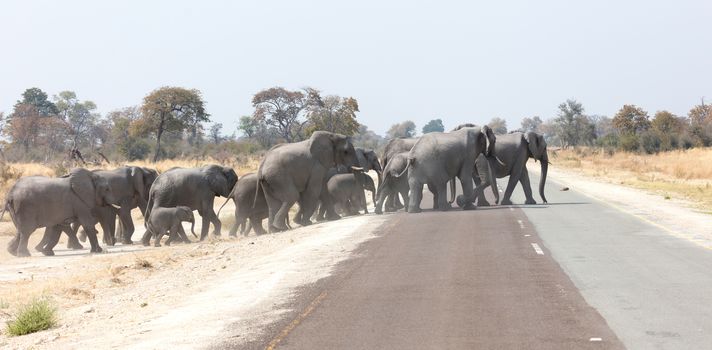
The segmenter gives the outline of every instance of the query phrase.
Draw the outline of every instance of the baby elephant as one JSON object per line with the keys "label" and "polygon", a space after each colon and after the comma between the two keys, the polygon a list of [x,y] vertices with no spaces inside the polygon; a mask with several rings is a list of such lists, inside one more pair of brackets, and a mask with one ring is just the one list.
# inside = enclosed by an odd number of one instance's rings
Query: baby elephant
{"label": "baby elephant", "polygon": [[372,198],[375,202],[375,185],[372,178],[362,171],[354,171],[353,173],[343,174],[337,174],[331,177],[327,183],[327,190],[334,204],[340,206],[345,213],[349,215],[355,215],[362,209],[368,214],[367,204],[364,190],[371,191]]}
{"label": "baby elephant", "polygon": [[[191,232],[195,238],[197,236],[194,231],[194,225],[195,221],[193,211],[188,206],[179,206],[170,208],[158,207],[153,209],[146,225],[148,230],[153,234],[154,242],[154,246],[159,247],[160,241],[164,234],[169,234],[169,239],[165,242],[168,246],[174,239],[179,238],[185,242],[190,243],[182,228],[182,222],[187,221],[191,223]],[[146,247],[150,244],[149,240],[144,240],[143,243]]]}

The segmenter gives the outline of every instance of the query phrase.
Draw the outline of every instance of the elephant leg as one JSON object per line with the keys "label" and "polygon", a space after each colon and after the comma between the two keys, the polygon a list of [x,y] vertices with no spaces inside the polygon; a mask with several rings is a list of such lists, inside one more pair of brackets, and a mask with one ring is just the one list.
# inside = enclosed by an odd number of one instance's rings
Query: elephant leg
{"label": "elephant leg", "polygon": [[422,199],[422,193],[424,184],[420,182],[413,177],[409,177],[408,179],[410,195],[410,199],[408,203],[408,213],[419,213],[422,211],[420,206]]}
{"label": "elephant leg", "polygon": [[103,242],[111,247],[115,245],[114,235],[116,223],[116,219],[114,213],[110,214],[105,214],[106,216],[102,218],[99,222],[103,232]]}
{"label": "elephant leg", "polygon": [[14,256],[18,256],[18,249],[21,239],[20,240],[21,234],[18,230],[15,236],[9,241],[7,247],[7,251]]}
{"label": "elephant leg", "polygon": [[42,238],[38,244],[34,247],[35,251],[42,253],[45,251],[45,247],[50,239],[49,238],[51,227],[45,227],[45,229]]}
{"label": "elephant leg", "polygon": [[530,180],[528,176],[528,172],[525,166],[521,174],[520,183],[525,194],[525,198],[526,198],[525,204],[536,204],[536,202],[533,197],[531,188],[530,184]]}
{"label": "elephant leg", "polygon": [[152,233],[151,230],[147,229],[149,228],[147,226],[146,229],[141,239],[142,244],[145,246],[149,246]]}
{"label": "elephant leg", "polygon": [[438,210],[443,211],[447,211],[453,208],[449,202],[448,202],[446,194],[447,192],[447,182],[443,183],[439,183],[434,186],[437,194],[436,199],[434,199],[438,202],[434,205]]}
{"label": "elephant leg", "polygon": [[432,209],[436,211],[439,207],[438,202],[440,195],[440,194],[437,187],[434,183],[428,183],[427,186],[433,197],[433,205]]}
{"label": "elephant leg", "polygon": [[[384,203],[390,194],[392,192],[387,184],[382,184],[377,194],[377,199],[375,203],[373,204],[375,205],[374,212],[377,214],[382,214],[383,212],[383,207]],[[384,180],[388,182],[388,179]]]}
{"label": "elephant leg", "polygon": [[122,229],[121,234],[116,236],[117,238],[120,237],[122,244],[127,244],[125,245],[133,244],[132,240],[132,236],[135,231],[134,224],[131,215],[131,210],[129,206],[124,207],[122,206],[120,211],[118,215],[119,221],[119,225]]}
{"label": "elephant leg", "polygon": [[263,218],[261,216],[255,215],[251,217],[250,218],[250,225],[257,235],[262,235],[266,233],[266,232],[262,226],[262,222]]}
{"label": "elephant leg", "polygon": [[464,164],[458,178],[460,179],[463,195],[457,197],[457,204],[464,210],[472,210],[477,207],[472,203],[475,199],[475,194],[473,186],[472,171],[474,164],[470,165]]}
{"label": "elephant leg", "polygon": [[181,239],[184,242],[182,243],[188,244],[192,243],[188,237],[181,223],[179,221],[177,231],[177,237]]}
{"label": "elephant leg", "polygon": [[475,194],[478,206],[489,206],[491,205],[487,200],[485,197],[484,191],[487,186],[481,187],[480,189],[480,187],[483,183],[479,177],[480,176],[473,176],[473,180],[475,185],[476,191],[475,189]]}
{"label": "elephant leg", "polygon": [[77,250],[84,249],[83,244],[82,246],[77,237],[77,231],[79,227],[78,225],[67,225],[63,227],[64,234],[65,233],[68,239],[67,246],[68,249]]}
{"label": "elephant leg", "polygon": [[53,226],[45,228],[45,237],[42,238],[46,243],[41,251],[42,254],[46,256],[54,256],[53,248],[55,247],[59,240],[62,231],[59,226]]}
{"label": "elephant leg", "polygon": [[33,232],[28,230],[28,232],[26,233],[21,233],[19,239],[18,245],[14,255],[15,255],[19,257],[26,257],[31,256],[31,255],[28,249],[28,245],[30,234]]}
{"label": "elephant leg", "polygon": [[513,163],[511,169],[510,175],[506,189],[501,202],[502,205],[512,205],[511,196],[516,185],[520,181],[521,175],[526,163],[528,156],[525,149],[519,152],[519,154],[516,159]]}
{"label": "elephant leg", "polygon": [[400,198],[396,195],[393,200],[393,208],[396,210],[403,208],[404,208],[404,204],[402,202],[401,204]]}

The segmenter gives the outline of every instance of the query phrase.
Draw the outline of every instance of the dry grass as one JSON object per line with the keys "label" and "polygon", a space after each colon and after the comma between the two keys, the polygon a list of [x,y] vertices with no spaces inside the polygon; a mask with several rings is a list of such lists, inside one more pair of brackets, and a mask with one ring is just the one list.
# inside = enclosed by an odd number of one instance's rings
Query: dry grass
{"label": "dry grass", "polygon": [[712,148],[699,148],[681,151],[673,151],[650,155],[622,152],[618,152],[611,154],[600,149],[581,148],[574,150],[553,150],[551,159],[555,166],[575,169],[586,175],[598,177],[613,182],[660,193],[666,199],[673,197],[691,201],[707,212],[712,212]]}

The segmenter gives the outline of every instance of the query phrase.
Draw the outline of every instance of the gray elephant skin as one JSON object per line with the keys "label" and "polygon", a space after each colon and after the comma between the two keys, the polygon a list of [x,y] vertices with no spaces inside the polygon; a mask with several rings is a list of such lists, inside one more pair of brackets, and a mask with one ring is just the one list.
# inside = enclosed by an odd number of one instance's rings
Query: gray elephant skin
{"label": "gray elephant skin", "polygon": [[[146,221],[150,220],[152,208],[162,207],[166,208],[180,206],[185,206],[197,211],[202,218],[202,223],[200,240],[204,240],[208,234],[210,222],[215,226],[214,235],[220,235],[221,223],[213,208],[215,196],[228,197],[239,178],[233,169],[217,165],[209,165],[198,168],[172,168],[158,176],[151,187],[146,212],[144,216]],[[141,240],[144,245],[149,245],[151,234],[148,229]],[[181,227],[181,233],[185,235]]]}
{"label": "gray elephant skin", "polygon": [[[421,137],[417,137],[415,138],[397,138],[389,140],[384,149],[382,160],[382,168],[385,170],[392,158],[403,152],[409,152],[415,144]],[[386,197],[386,211],[393,211],[404,207],[402,203],[401,203],[397,193],[394,193]],[[379,181],[379,187],[381,187],[380,180]]]}
{"label": "gray elephant skin", "polygon": [[[384,202],[389,198],[395,198],[399,194],[403,197],[404,203],[408,204],[409,198],[408,194],[409,190],[408,181],[406,176],[399,176],[404,172],[407,167],[407,159],[409,152],[405,151],[391,156],[387,166],[385,166],[383,173],[383,181],[379,186],[377,193],[377,199],[375,202],[375,213],[382,214]],[[397,207],[393,206],[386,206],[386,211],[395,211]]]}
{"label": "gray elephant skin", "polygon": [[364,214],[368,214],[367,204],[365,195],[365,191],[370,191],[375,203],[375,197],[376,189],[372,178],[362,170],[356,170],[352,173],[344,174],[337,174],[331,177],[327,183],[327,193],[333,203],[342,209],[348,215],[355,215],[359,213],[359,210],[364,210]]}
{"label": "gray elephant skin", "polygon": [[[496,136],[493,131],[489,126],[485,125],[480,128],[481,132],[487,136],[487,153],[490,156],[480,155],[476,160],[475,164],[475,169],[473,173],[473,180],[478,187],[481,183],[486,183],[490,185],[496,202],[499,202],[499,192],[497,187],[496,178],[493,177],[494,173],[489,171],[489,169],[494,169],[499,165],[504,165],[504,163],[494,155],[494,149],[496,142]],[[448,203],[452,203],[455,201],[456,189],[456,181],[454,177],[450,182],[450,191],[451,197]],[[459,125],[451,131],[456,131],[465,128],[478,128],[478,126],[468,123]],[[477,198],[485,199],[483,191],[486,186],[483,186],[481,190],[476,191],[476,195],[479,193],[483,194]],[[477,166],[482,166],[484,163],[484,166],[480,172],[477,171]]]}
{"label": "gray elephant skin", "polygon": [[147,228],[153,233],[154,243],[154,247],[160,247],[160,241],[164,234],[169,234],[169,238],[166,242],[166,245],[170,245],[172,241],[178,237],[187,241],[187,237],[181,236],[182,228],[182,222],[186,221],[191,223],[191,232],[195,238],[197,236],[194,231],[195,221],[193,211],[188,206],[178,206],[170,208],[159,207],[152,210],[150,218],[146,223]]}
{"label": "gray elephant skin", "polygon": [[91,211],[103,206],[115,204],[115,199],[108,181],[85,169],[78,168],[71,170],[69,175],[58,178],[53,178],[37,176],[25,177],[17,181],[7,194],[3,212],[8,211],[17,230],[15,237],[9,243],[7,249],[11,254],[18,256],[30,256],[27,246],[29,237],[34,230],[41,227],[49,228],[46,232],[48,239],[42,252],[46,255],[54,255],[53,248],[57,243],[63,226],[75,221],[79,223],[87,233],[91,244],[91,252],[97,253],[102,251],[97,239],[97,232],[94,227],[97,223],[97,218]]}
{"label": "gray elephant skin", "polygon": [[[254,172],[241,176],[229,197],[235,202],[235,221],[229,232],[229,236],[235,237],[239,228],[242,235],[247,235],[252,228],[256,234],[261,235],[266,233],[262,225],[262,221],[268,217],[268,209],[265,197],[261,187],[258,187],[257,174]],[[218,215],[227,201],[219,209]],[[257,193],[254,189],[257,188]]]}
{"label": "gray elephant skin", "polygon": [[[158,174],[156,170],[143,167],[131,166],[126,166],[111,170],[94,170],[93,172],[109,182],[120,209],[105,207],[98,208],[95,212],[102,228],[104,243],[113,246],[119,238],[123,244],[133,244],[131,239],[135,229],[131,213],[133,209],[138,207],[142,214],[145,213],[150,189]],[[116,219],[118,215],[119,221],[118,231],[117,233]],[[80,233],[79,239],[84,240],[84,233]]]}
{"label": "gray elephant skin", "polygon": [[382,178],[382,173],[383,171],[378,157],[375,151],[371,149],[363,148],[359,147],[355,147],[355,150],[358,166],[362,168],[364,172],[370,172],[368,171],[373,170],[377,173],[378,183],[380,185]]}
{"label": "gray elephant skin", "polygon": [[269,231],[280,231],[288,229],[286,222],[289,210],[295,203],[299,202],[299,210],[294,221],[302,225],[309,225],[323,188],[326,174],[329,169],[341,165],[349,167],[356,164],[355,150],[349,138],[344,135],[322,131],[318,131],[313,133],[309,139],[300,142],[278,145],[269,150],[261,163],[257,174],[259,186],[263,189],[269,210],[268,223]]}
{"label": "gray elephant skin", "polygon": [[[533,158],[541,163],[541,174],[539,184],[539,194],[543,202],[548,203],[544,193],[549,161],[546,143],[543,136],[534,132],[522,133],[518,132],[497,136],[497,141],[493,151],[494,154],[502,163],[487,162],[484,158],[478,158],[476,165],[475,183],[479,185],[480,177],[476,174],[486,171],[490,168],[494,168],[493,174],[498,178],[509,176],[509,180],[501,202],[504,206],[511,204],[511,196],[517,182],[521,183],[526,199],[525,204],[536,204],[532,192],[526,164],[529,158]],[[478,205],[490,205],[483,196],[484,189],[489,183],[485,182],[483,186],[477,191]]]}
{"label": "gray elephant skin", "polygon": [[417,213],[421,211],[420,205],[423,187],[426,183],[434,194],[437,209],[445,211],[451,209],[451,205],[446,198],[448,180],[456,177],[460,179],[463,192],[457,199],[458,206],[465,210],[476,208],[472,203],[475,199],[472,177],[476,158],[481,154],[488,155],[488,136],[475,128],[464,128],[450,133],[429,133],[421,137],[408,154],[407,169],[410,196],[408,206],[408,213]]}

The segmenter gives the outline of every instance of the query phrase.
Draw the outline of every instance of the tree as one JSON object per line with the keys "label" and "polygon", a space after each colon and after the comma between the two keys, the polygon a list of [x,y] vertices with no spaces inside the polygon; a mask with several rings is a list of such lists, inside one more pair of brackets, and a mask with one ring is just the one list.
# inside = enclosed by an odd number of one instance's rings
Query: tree
{"label": "tree", "polygon": [[651,126],[647,112],[641,108],[634,105],[624,105],[615,115],[612,122],[614,127],[621,133],[632,135],[646,130]]}
{"label": "tree", "polygon": [[81,140],[88,144],[93,144],[95,140],[90,140],[93,131],[99,119],[99,114],[94,112],[98,107],[91,101],[80,102],[73,91],[63,91],[53,97],[60,118],[68,123],[74,147],[77,147]]}
{"label": "tree", "polygon": [[491,120],[487,125],[490,127],[495,134],[506,134],[507,132],[507,125],[506,120],[502,119],[504,118],[495,117],[491,119]]}
{"label": "tree", "polygon": [[254,117],[247,115],[240,117],[238,123],[238,130],[240,130],[245,137],[250,138],[254,136],[257,131],[259,127],[259,123]]}
{"label": "tree", "polygon": [[315,89],[313,95],[315,99],[309,106],[307,116],[308,120],[308,124],[306,136],[310,136],[315,131],[320,130],[343,134],[347,136],[351,136],[358,132],[359,124],[356,119],[356,112],[359,112],[357,100],[352,97],[344,98],[334,95],[330,95],[323,98],[316,99],[320,95]]}
{"label": "tree", "polygon": [[670,134],[681,131],[682,126],[678,117],[668,111],[663,110],[656,112],[651,122],[651,127],[653,130],[662,134]]}
{"label": "tree", "polygon": [[204,104],[200,91],[196,89],[188,89],[177,87],[162,87],[153,91],[144,97],[141,109],[141,118],[131,124],[137,134],[154,134],[156,138],[156,146],[153,161],[157,161],[161,153],[161,138],[165,132],[182,132],[189,128],[209,121],[209,114],[205,113]]}
{"label": "tree", "polygon": [[712,105],[705,104],[703,99],[702,103],[693,107],[688,113],[688,116],[692,125],[700,125],[706,122],[712,123]]}
{"label": "tree", "polygon": [[18,105],[29,105],[34,106],[39,116],[46,117],[50,116],[54,116],[59,113],[57,107],[55,104],[48,100],[48,96],[45,92],[38,88],[31,88],[26,90],[22,94],[22,100],[18,100],[15,105],[15,109],[17,109]]}
{"label": "tree", "polygon": [[352,142],[354,146],[373,149],[375,150],[380,148],[384,142],[383,136],[378,135],[373,131],[368,129],[367,125],[360,125],[358,133],[352,138]]}
{"label": "tree", "polygon": [[219,144],[222,139],[221,132],[223,125],[220,123],[215,123],[210,127],[209,131],[210,137],[214,144]]}
{"label": "tree", "polygon": [[298,91],[290,91],[280,87],[274,87],[256,93],[251,101],[255,109],[253,116],[256,120],[274,128],[281,137],[287,142],[291,142],[300,140],[304,138],[303,129],[306,123],[303,119],[303,115],[307,107],[314,103],[319,104],[321,99],[317,90],[306,88],[304,92]]}
{"label": "tree", "polygon": [[391,139],[394,138],[413,138],[416,134],[416,124],[412,121],[408,120],[403,122],[392,125],[387,132],[387,137]]}
{"label": "tree", "polygon": [[424,134],[432,132],[444,132],[445,129],[443,123],[441,119],[434,119],[429,121],[426,125],[424,125],[422,129],[422,133]]}
{"label": "tree", "polygon": [[530,118],[528,117],[523,118],[521,122],[521,128],[522,132],[540,132],[539,128],[543,123],[543,122],[539,116],[535,116]]}

